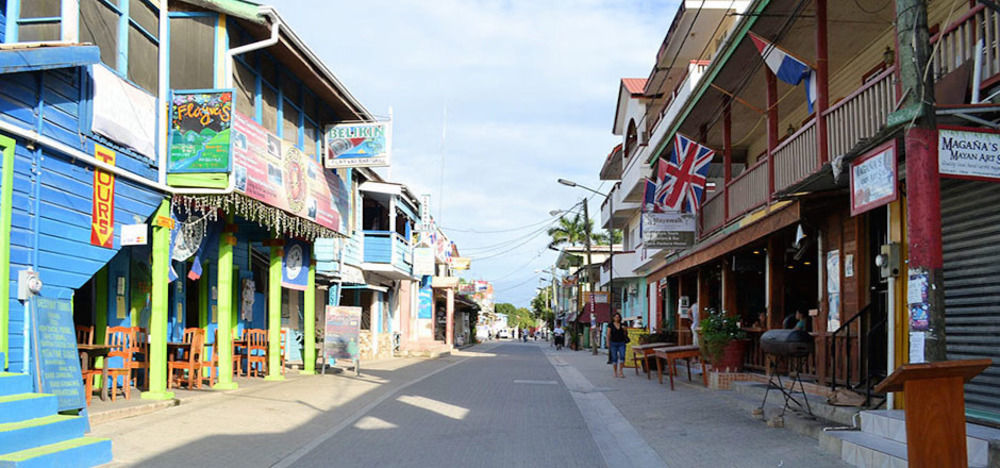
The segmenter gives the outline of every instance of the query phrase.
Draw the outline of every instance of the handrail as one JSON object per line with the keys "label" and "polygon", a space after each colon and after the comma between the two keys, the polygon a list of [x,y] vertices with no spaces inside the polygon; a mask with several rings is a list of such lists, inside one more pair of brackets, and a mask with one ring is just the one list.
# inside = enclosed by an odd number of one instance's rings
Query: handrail
{"label": "handrail", "polygon": [[772,151],[772,153],[776,153],[783,149],[787,146],[793,142],[802,134],[807,131],[815,125],[817,120],[814,115],[809,121],[798,130],[791,135],[787,137],[779,144]]}
{"label": "handrail", "polygon": [[829,115],[841,107],[851,102],[856,97],[876,85],[889,75],[893,74],[897,68],[893,65],[870,79],[863,85],[847,96],[841,99],[840,101],[823,112],[824,117]]}
{"label": "handrail", "polygon": [[764,157],[765,158],[761,158],[751,166],[742,171],[739,175],[736,176],[731,179],[728,185],[731,186],[743,178],[746,177],[757,168],[762,165],[768,163],[768,158]]}
{"label": "handrail", "polygon": [[[864,319],[869,322],[868,329],[864,331],[865,346],[859,346],[859,383],[861,379],[861,371],[860,366],[865,363],[865,357],[869,354],[872,347],[872,336],[874,332],[886,325],[886,318],[875,324],[871,324],[872,303],[869,303],[856,314],[838,327],[835,331],[830,334],[830,354],[831,358],[830,377],[830,390],[835,390],[837,386],[837,371],[838,367],[837,338],[842,331],[845,335],[846,369],[844,387],[851,387],[852,368],[851,361],[850,326],[855,322]],[[865,385],[866,405],[870,403],[872,386],[871,377],[874,375],[871,368],[871,363],[867,363],[867,376],[865,376]],[[859,331],[859,339],[861,338]]]}
{"label": "handrail", "polygon": [[959,27],[985,8],[985,5],[980,3],[975,6],[956,20],[950,24],[943,30],[932,36],[929,42],[933,45],[942,37],[958,29]]}

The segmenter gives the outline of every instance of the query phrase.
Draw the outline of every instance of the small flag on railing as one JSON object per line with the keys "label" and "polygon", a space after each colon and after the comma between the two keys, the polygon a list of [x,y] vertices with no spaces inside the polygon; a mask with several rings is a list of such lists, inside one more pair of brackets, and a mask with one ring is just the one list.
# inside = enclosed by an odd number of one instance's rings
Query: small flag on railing
{"label": "small flag on railing", "polygon": [[751,40],[772,72],[782,81],[791,85],[798,85],[804,80],[806,90],[808,111],[812,113],[817,94],[816,71],[810,66],[776,45],[752,33],[748,33]]}

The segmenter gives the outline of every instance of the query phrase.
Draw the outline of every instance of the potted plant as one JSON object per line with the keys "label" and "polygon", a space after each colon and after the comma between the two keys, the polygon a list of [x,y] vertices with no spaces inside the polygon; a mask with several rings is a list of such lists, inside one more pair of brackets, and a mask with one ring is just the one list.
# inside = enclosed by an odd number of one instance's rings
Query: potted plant
{"label": "potted plant", "polygon": [[709,315],[700,321],[700,336],[703,356],[718,370],[741,371],[742,369],[747,345],[747,335],[739,326],[737,317],[725,315],[709,309]]}

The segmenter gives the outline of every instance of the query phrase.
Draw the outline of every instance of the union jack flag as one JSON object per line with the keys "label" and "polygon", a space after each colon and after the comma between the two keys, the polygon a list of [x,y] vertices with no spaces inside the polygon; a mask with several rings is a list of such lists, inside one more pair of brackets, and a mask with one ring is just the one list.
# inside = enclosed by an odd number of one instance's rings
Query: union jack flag
{"label": "union jack flag", "polygon": [[655,210],[660,212],[677,211],[696,213],[700,207],[700,202],[704,192],[709,165],[714,155],[714,150],[701,145],[692,140],[678,133],[675,137],[674,148],[667,159],[660,159],[658,166],[657,186],[654,201]]}

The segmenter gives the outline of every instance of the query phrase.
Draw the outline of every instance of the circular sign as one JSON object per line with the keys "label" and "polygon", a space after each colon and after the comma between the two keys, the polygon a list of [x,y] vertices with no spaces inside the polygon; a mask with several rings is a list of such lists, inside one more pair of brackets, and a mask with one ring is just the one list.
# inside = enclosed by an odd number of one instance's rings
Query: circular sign
{"label": "circular sign", "polygon": [[293,279],[298,277],[303,267],[303,253],[301,245],[297,244],[294,244],[287,248],[285,259],[285,266],[288,278]]}

